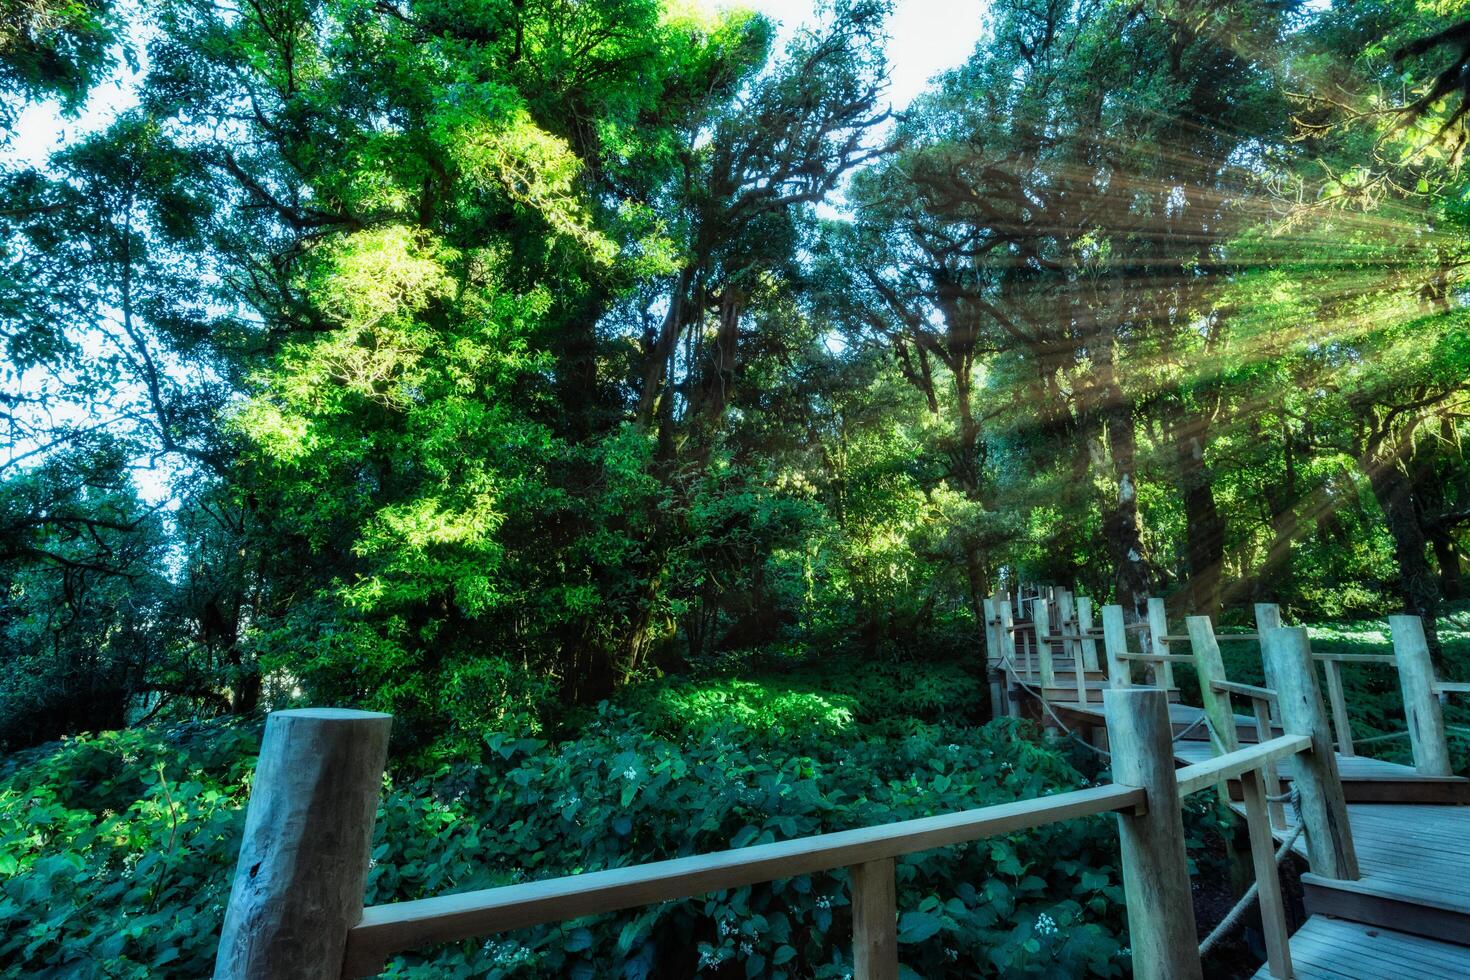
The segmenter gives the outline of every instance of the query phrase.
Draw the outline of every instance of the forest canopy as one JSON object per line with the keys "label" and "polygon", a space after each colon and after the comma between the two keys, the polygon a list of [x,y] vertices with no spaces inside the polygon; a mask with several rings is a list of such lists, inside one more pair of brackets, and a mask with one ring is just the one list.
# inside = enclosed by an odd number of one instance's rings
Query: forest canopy
{"label": "forest canopy", "polygon": [[1003,581],[1063,581],[1137,611],[1150,593],[1205,615],[1255,598],[1326,616],[1407,609],[1432,618],[1460,592],[1470,493],[1461,441],[1467,429],[1466,200],[1459,4],[995,0],[974,53],[905,107],[887,99],[885,0],[832,0],[796,30],[754,13],[651,0],[274,0],[231,7],[181,0],[56,5],[24,0],[0,32],[7,143],[25,104],[48,101],[75,113],[103,78],[135,65],[137,102],[35,166],[7,163],[0,175],[0,338],[5,354],[0,482],[0,743],[12,749],[83,730],[313,702],[387,709],[424,759],[476,753],[486,727],[534,732],[632,682],[740,657],[891,656],[974,647],[980,600]]}
{"label": "forest canopy", "polygon": [[[368,904],[405,901],[1010,803],[1111,782],[1107,750],[1006,714],[986,669],[986,599],[1051,584],[1121,609],[1139,637],[1150,600],[1238,635],[1252,603],[1272,603],[1347,651],[1332,661],[1336,737],[1384,759],[1411,759],[1383,616],[1418,614],[1438,678],[1467,677],[1470,436],[1470,1],[1447,0],[973,0],[979,43],[900,98],[895,55],[924,0],[814,0],[789,18],[693,0],[0,0],[0,976],[198,977],[211,972],[268,712],[312,705],[392,713],[392,743],[365,883]],[[1127,976],[1131,955],[1117,833],[1100,815],[903,856],[893,867],[904,976]],[[853,894],[840,870],[397,954],[390,977],[851,978]],[[1199,921],[1224,921],[1242,825],[1205,792],[1181,806]],[[1230,927],[1205,956],[1208,976],[1251,975],[1264,957]],[[1250,633],[1222,654],[1239,691],[1266,680]],[[1467,773],[1470,713],[1450,706],[1442,754]],[[1213,689],[1181,665],[1181,698]]]}

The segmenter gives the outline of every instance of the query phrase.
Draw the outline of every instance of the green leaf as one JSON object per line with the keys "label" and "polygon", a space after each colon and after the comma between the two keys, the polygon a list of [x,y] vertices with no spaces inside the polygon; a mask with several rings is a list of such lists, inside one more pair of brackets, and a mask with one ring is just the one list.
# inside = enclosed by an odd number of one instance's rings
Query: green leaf
{"label": "green leaf", "polygon": [[900,917],[897,936],[898,942],[908,944],[921,942],[935,935],[943,925],[939,917],[928,912],[908,911]]}

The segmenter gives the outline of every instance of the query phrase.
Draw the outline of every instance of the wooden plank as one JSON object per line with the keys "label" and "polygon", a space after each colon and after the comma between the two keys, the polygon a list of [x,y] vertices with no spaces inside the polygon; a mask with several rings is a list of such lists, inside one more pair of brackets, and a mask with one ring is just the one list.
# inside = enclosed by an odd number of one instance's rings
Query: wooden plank
{"label": "wooden plank", "polygon": [[[1349,804],[1389,804],[1413,806],[1470,806],[1470,780],[1410,776],[1402,778],[1386,777],[1355,777],[1344,776],[1342,780],[1344,799]],[[1228,785],[1229,798],[1234,801],[1242,800],[1240,786],[1232,780]],[[1282,824],[1278,817],[1277,826]]]}
{"label": "wooden plank", "polygon": [[1038,599],[1032,602],[1032,615],[1036,630],[1037,648],[1040,675],[1044,687],[1056,687],[1056,681],[1051,644],[1050,637],[1050,613],[1046,600]]}
{"label": "wooden plank", "polygon": [[1313,651],[1313,659],[1319,662],[1357,664],[1395,664],[1396,660],[1392,655],[1382,654],[1350,654]]}
{"label": "wooden plank", "polygon": [[1179,794],[1183,797],[1249,771],[1269,766],[1278,760],[1288,758],[1311,748],[1312,740],[1306,735],[1287,734],[1256,745],[1248,746],[1203,762],[1193,764],[1179,771],[1176,776]]}
{"label": "wooden plank", "polygon": [[854,980],[897,980],[899,967],[896,933],[896,900],[895,865],[892,857],[857,865],[849,869],[853,923]]}
{"label": "wooden plank", "polygon": [[[1377,927],[1373,925],[1330,918],[1322,913],[1311,916],[1291,940],[1293,975],[1304,980],[1319,978],[1334,980],[1418,980],[1470,976],[1470,948],[1424,938],[1402,931]],[[1271,977],[1268,966],[1254,975],[1261,980]]]}
{"label": "wooden plank", "polygon": [[1286,980],[1292,976],[1292,969],[1285,909],[1275,855],[1275,848],[1261,775],[1258,771],[1245,771],[1241,776],[1250,847],[1257,888],[1264,939],[1268,955],[1268,969],[1272,976]]}
{"label": "wooden plank", "polygon": [[1424,775],[1449,776],[1452,772],[1441,709],[1435,691],[1435,673],[1422,624],[1418,616],[1400,615],[1388,618],[1400,682],[1402,696],[1416,771]]}
{"label": "wooden plank", "polygon": [[1314,872],[1333,878],[1355,879],[1360,876],[1353,846],[1353,837],[1322,700],[1318,691],[1307,632],[1300,628],[1270,630],[1261,644],[1272,687],[1277,691],[1282,723],[1288,733],[1310,736],[1311,750],[1292,757],[1295,796],[1299,799],[1306,830],[1310,866]]}
{"label": "wooden plank", "polygon": [[1356,881],[1339,881],[1305,872],[1301,878],[1306,908],[1309,915],[1328,915],[1406,933],[1470,946],[1470,917],[1463,908],[1435,902],[1424,896],[1411,896],[1378,878]]}
{"label": "wooden plank", "polygon": [[1172,730],[1165,693],[1147,688],[1109,689],[1104,696],[1114,777],[1120,782],[1145,788],[1150,805],[1144,814],[1119,816],[1120,849],[1134,977],[1143,980],[1199,980],[1202,976],[1181,814],[1172,756]]}
{"label": "wooden plank", "polygon": [[1226,683],[1226,674],[1219,648],[1214,638],[1212,621],[1206,616],[1192,616],[1185,619],[1200,684],[1202,707],[1209,721],[1212,742],[1219,753],[1224,754],[1236,751],[1238,744],[1234,715],[1229,691],[1221,689],[1220,685]]}
{"label": "wooden plank", "polygon": [[1089,597],[1077,597],[1076,602],[1077,621],[1078,631],[1085,637],[1081,642],[1082,661],[1087,670],[1096,671],[1100,669],[1097,646],[1097,641],[1094,637],[1098,634],[1094,627],[1093,602]]}
{"label": "wooden plank", "polygon": [[1236,682],[1222,680],[1210,682],[1210,686],[1213,690],[1225,693],[1238,694],[1249,698],[1270,701],[1275,699],[1277,693],[1269,688]]}
{"label": "wooden plank", "polygon": [[1158,658],[1169,656],[1169,645],[1165,638],[1168,633],[1167,613],[1164,599],[1157,597],[1150,597],[1147,602],[1147,616],[1149,627],[1151,652],[1160,666],[1156,672],[1156,681],[1158,686],[1167,689],[1175,685],[1171,660]]}
{"label": "wooden plank", "polygon": [[1132,686],[1131,664],[1121,656],[1127,652],[1127,631],[1122,607],[1118,605],[1105,605],[1102,610],[1105,655],[1107,660],[1110,684],[1114,687]]}
{"label": "wooden plank", "polygon": [[1463,693],[1470,693],[1470,683],[1462,682],[1439,682],[1434,685],[1434,692],[1438,694]]}
{"label": "wooden plank", "polygon": [[378,973],[389,955],[404,950],[694,896],[711,892],[853,866],[1104,812],[1132,812],[1146,806],[1147,794],[1142,788],[1110,784],[1062,794],[931,817],[653,863],[367,908],[360,924],[347,934],[346,976]]}
{"label": "wooden plank", "polygon": [[[1192,664],[1194,659],[1189,655],[1145,653],[1124,653],[1117,655],[1122,659],[1139,662],[1164,664],[1166,666],[1173,663]],[[1172,674],[1165,675],[1169,678],[1168,684],[1172,687]],[[1157,686],[1164,687],[1165,682],[1161,680]]]}
{"label": "wooden plank", "polygon": [[[1283,782],[1278,772],[1279,767],[1273,764],[1262,769],[1263,785],[1268,796],[1274,798],[1269,805],[1270,820],[1273,826],[1285,827],[1285,814],[1284,803],[1279,799],[1283,794]],[[1271,722],[1270,701],[1262,697],[1252,697],[1257,743],[1265,741],[1274,730]]]}
{"label": "wooden plank", "polygon": [[[1006,600],[997,610],[1001,621],[1001,631],[1000,635],[1002,655],[1009,671],[1013,672],[1017,669],[1015,636],[1011,629],[1013,625],[1011,608],[1011,604],[1008,596]],[[1008,681],[1005,702],[1006,707],[1004,713],[1008,715],[1014,714]]]}
{"label": "wooden plank", "polygon": [[1330,659],[1325,662],[1325,673],[1334,729],[1337,741],[1337,751],[1344,756],[1351,756],[1355,755],[1348,711],[1339,661]]}

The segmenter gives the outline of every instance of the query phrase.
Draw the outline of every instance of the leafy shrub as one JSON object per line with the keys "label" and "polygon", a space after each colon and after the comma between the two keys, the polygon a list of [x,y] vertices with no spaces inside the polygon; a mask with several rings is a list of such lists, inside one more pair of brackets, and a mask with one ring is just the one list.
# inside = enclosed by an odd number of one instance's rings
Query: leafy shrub
{"label": "leafy shrub", "polygon": [[259,742],[258,726],[211,723],[159,730],[131,730],[73,739],[22,753],[0,764],[0,972],[37,978],[90,976],[127,978],[208,976],[243,825],[243,808]]}
{"label": "leafy shrub", "polygon": [[[369,877],[369,902],[387,902],[613,867],[985,805],[1076,787],[1086,780],[1063,757],[1004,722],[981,728],[926,724],[913,736],[876,740],[857,728],[831,739],[819,728],[787,728],[817,701],[728,685],[724,691],[784,722],[743,726],[719,718],[718,702],[679,732],[651,733],[638,716],[605,704],[580,736],[557,744],[501,734],[485,740],[490,763],[448,765],[430,777],[400,778],[381,803]],[[0,769],[0,970],[25,976],[194,977],[208,974],[237,849],[259,735],[255,725],[206,724],[75,738],[15,756]],[[968,974],[1119,975],[1122,923],[1114,831],[1098,818],[911,856],[898,863],[901,955],[911,975]],[[687,976],[837,977],[850,970],[850,922],[843,873],[812,876],[417,952],[389,964],[392,977]]]}

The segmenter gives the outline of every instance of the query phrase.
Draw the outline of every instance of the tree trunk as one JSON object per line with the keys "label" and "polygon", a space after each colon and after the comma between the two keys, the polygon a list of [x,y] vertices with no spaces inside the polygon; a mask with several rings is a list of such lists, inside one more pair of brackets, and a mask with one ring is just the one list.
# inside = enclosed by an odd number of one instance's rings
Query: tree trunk
{"label": "tree trunk", "polygon": [[1225,524],[1216,504],[1211,477],[1204,461],[1206,419],[1196,414],[1187,414],[1173,428],[1175,448],[1186,527],[1185,554],[1189,577],[1187,593],[1191,614],[1218,618],[1225,549]]}
{"label": "tree trunk", "polygon": [[1100,330],[1097,368],[1097,391],[1101,405],[1100,416],[1104,427],[1117,491],[1111,506],[1105,510],[1103,521],[1104,538],[1113,562],[1116,602],[1140,616],[1154,585],[1154,576],[1142,535],[1142,521],[1137,498],[1136,441],[1134,406],[1124,393],[1117,379],[1115,360],[1116,343],[1110,328]]}
{"label": "tree trunk", "polygon": [[1360,455],[1359,465],[1367,477],[1384,516],[1386,526],[1393,540],[1395,557],[1399,569],[1400,591],[1408,612],[1421,618],[1431,654],[1437,665],[1443,658],[1436,625],[1442,599],[1439,583],[1427,558],[1428,543],[1418,518],[1412,484],[1400,465],[1399,456],[1379,443]]}

